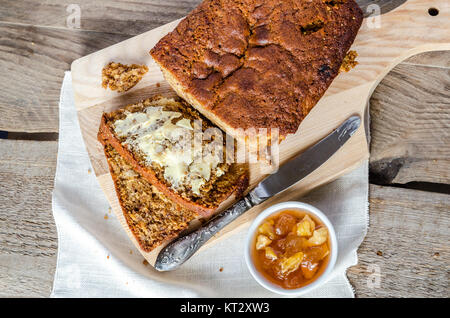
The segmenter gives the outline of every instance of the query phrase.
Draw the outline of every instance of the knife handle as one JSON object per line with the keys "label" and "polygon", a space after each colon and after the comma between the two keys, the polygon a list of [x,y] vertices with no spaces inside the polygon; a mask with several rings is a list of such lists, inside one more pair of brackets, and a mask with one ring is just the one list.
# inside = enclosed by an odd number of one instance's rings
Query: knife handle
{"label": "knife handle", "polygon": [[239,216],[254,206],[262,202],[263,200],[256,196],[251,191],[250,193],[231,207],[218,215],[209,221],[204,225],[198,229],[187,235],[179,238],[170,243],[161,250],[155,262],[155,268],[159,271],[168,271],[176,269],[186,261],[205,243],[220,230],[233,221]]}

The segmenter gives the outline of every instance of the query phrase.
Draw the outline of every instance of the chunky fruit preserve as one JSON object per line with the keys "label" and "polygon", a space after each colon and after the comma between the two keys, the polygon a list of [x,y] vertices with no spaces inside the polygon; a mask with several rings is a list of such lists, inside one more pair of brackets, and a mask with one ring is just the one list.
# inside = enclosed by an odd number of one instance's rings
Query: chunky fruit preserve
{"label": "chunky fruit preserve", "polygon": [[276,214],[271,216],[262,222],[258,228],[254,236],[252,257],[256,268],[269,281],[286,289],[295,289],[309,284],[322,274],[328,263],[330,251],[329,235],[328,230],[324,224],[317,218],[309,214],[305,211],[297,210],[283,210]]}

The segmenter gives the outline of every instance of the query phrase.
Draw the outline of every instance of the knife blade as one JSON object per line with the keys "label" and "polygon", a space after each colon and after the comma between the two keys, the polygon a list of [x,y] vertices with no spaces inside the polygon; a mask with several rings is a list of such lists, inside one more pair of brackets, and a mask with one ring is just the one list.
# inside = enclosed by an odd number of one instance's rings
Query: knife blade
{"label": "knife blade", "polygon": [[200,228],[185,236],[179,238],[170,243],[161,250],[155,262],[155,268],[159,271],[167,271],[176,269],[186,261],[205,243],[214,235],[241,215],[253,207],[263,202],[269,198],[287,189],[308,175],[319,167],[324,163],[338,150],[343,146],[350,137],[354,134],[361,124],[361,120],[359,116],[351,116],[336,129],[318,142],[280,167],[277,172],[268,176],[262,181],[242,199],[236,203],[230,208],[216,216]]}

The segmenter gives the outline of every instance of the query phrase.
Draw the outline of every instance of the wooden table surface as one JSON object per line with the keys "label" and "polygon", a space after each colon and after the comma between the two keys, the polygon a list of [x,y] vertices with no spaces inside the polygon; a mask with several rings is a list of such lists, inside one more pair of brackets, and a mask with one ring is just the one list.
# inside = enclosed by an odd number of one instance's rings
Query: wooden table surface
{"label": "wooden table surface", "polygon": [[[61,84],[64,74],[73,60],[186,15],[201,0],[173,0],[99,1],[77,0],[81,15],[81,28],[73,28],[71,0],[2,0],[0,7],[0,271],[0,297],[21,296],[44,297],[50,294],[55,268],[58,243],[56,230],[52,214],[51,201],[58,146],[58,104]],[[359,264],[348,270],[348,277],[358,297],[450,297],[450,261],[450,52],[429,52],[412,57],[396,66],[378,86],[370,101],[371,130],[370,187],[370,225],[367,235],[358,252]]]}

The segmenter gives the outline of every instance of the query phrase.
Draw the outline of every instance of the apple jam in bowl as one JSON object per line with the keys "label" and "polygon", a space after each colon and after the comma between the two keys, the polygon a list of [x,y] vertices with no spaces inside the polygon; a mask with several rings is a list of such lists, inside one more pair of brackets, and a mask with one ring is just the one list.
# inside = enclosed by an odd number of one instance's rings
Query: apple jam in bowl
{"label": "apple jam in bowl", "polygon": [[337,258],[337,239],[332,224],[322,212],[309,204],[298,202],[284,202],[270,207],[262,212],[255,220],[251,226],[248,234],[246,250],[246,262],[253,277],[264,287],[276,293],[287,295],[301,295],[322,284],[329,279]]}

